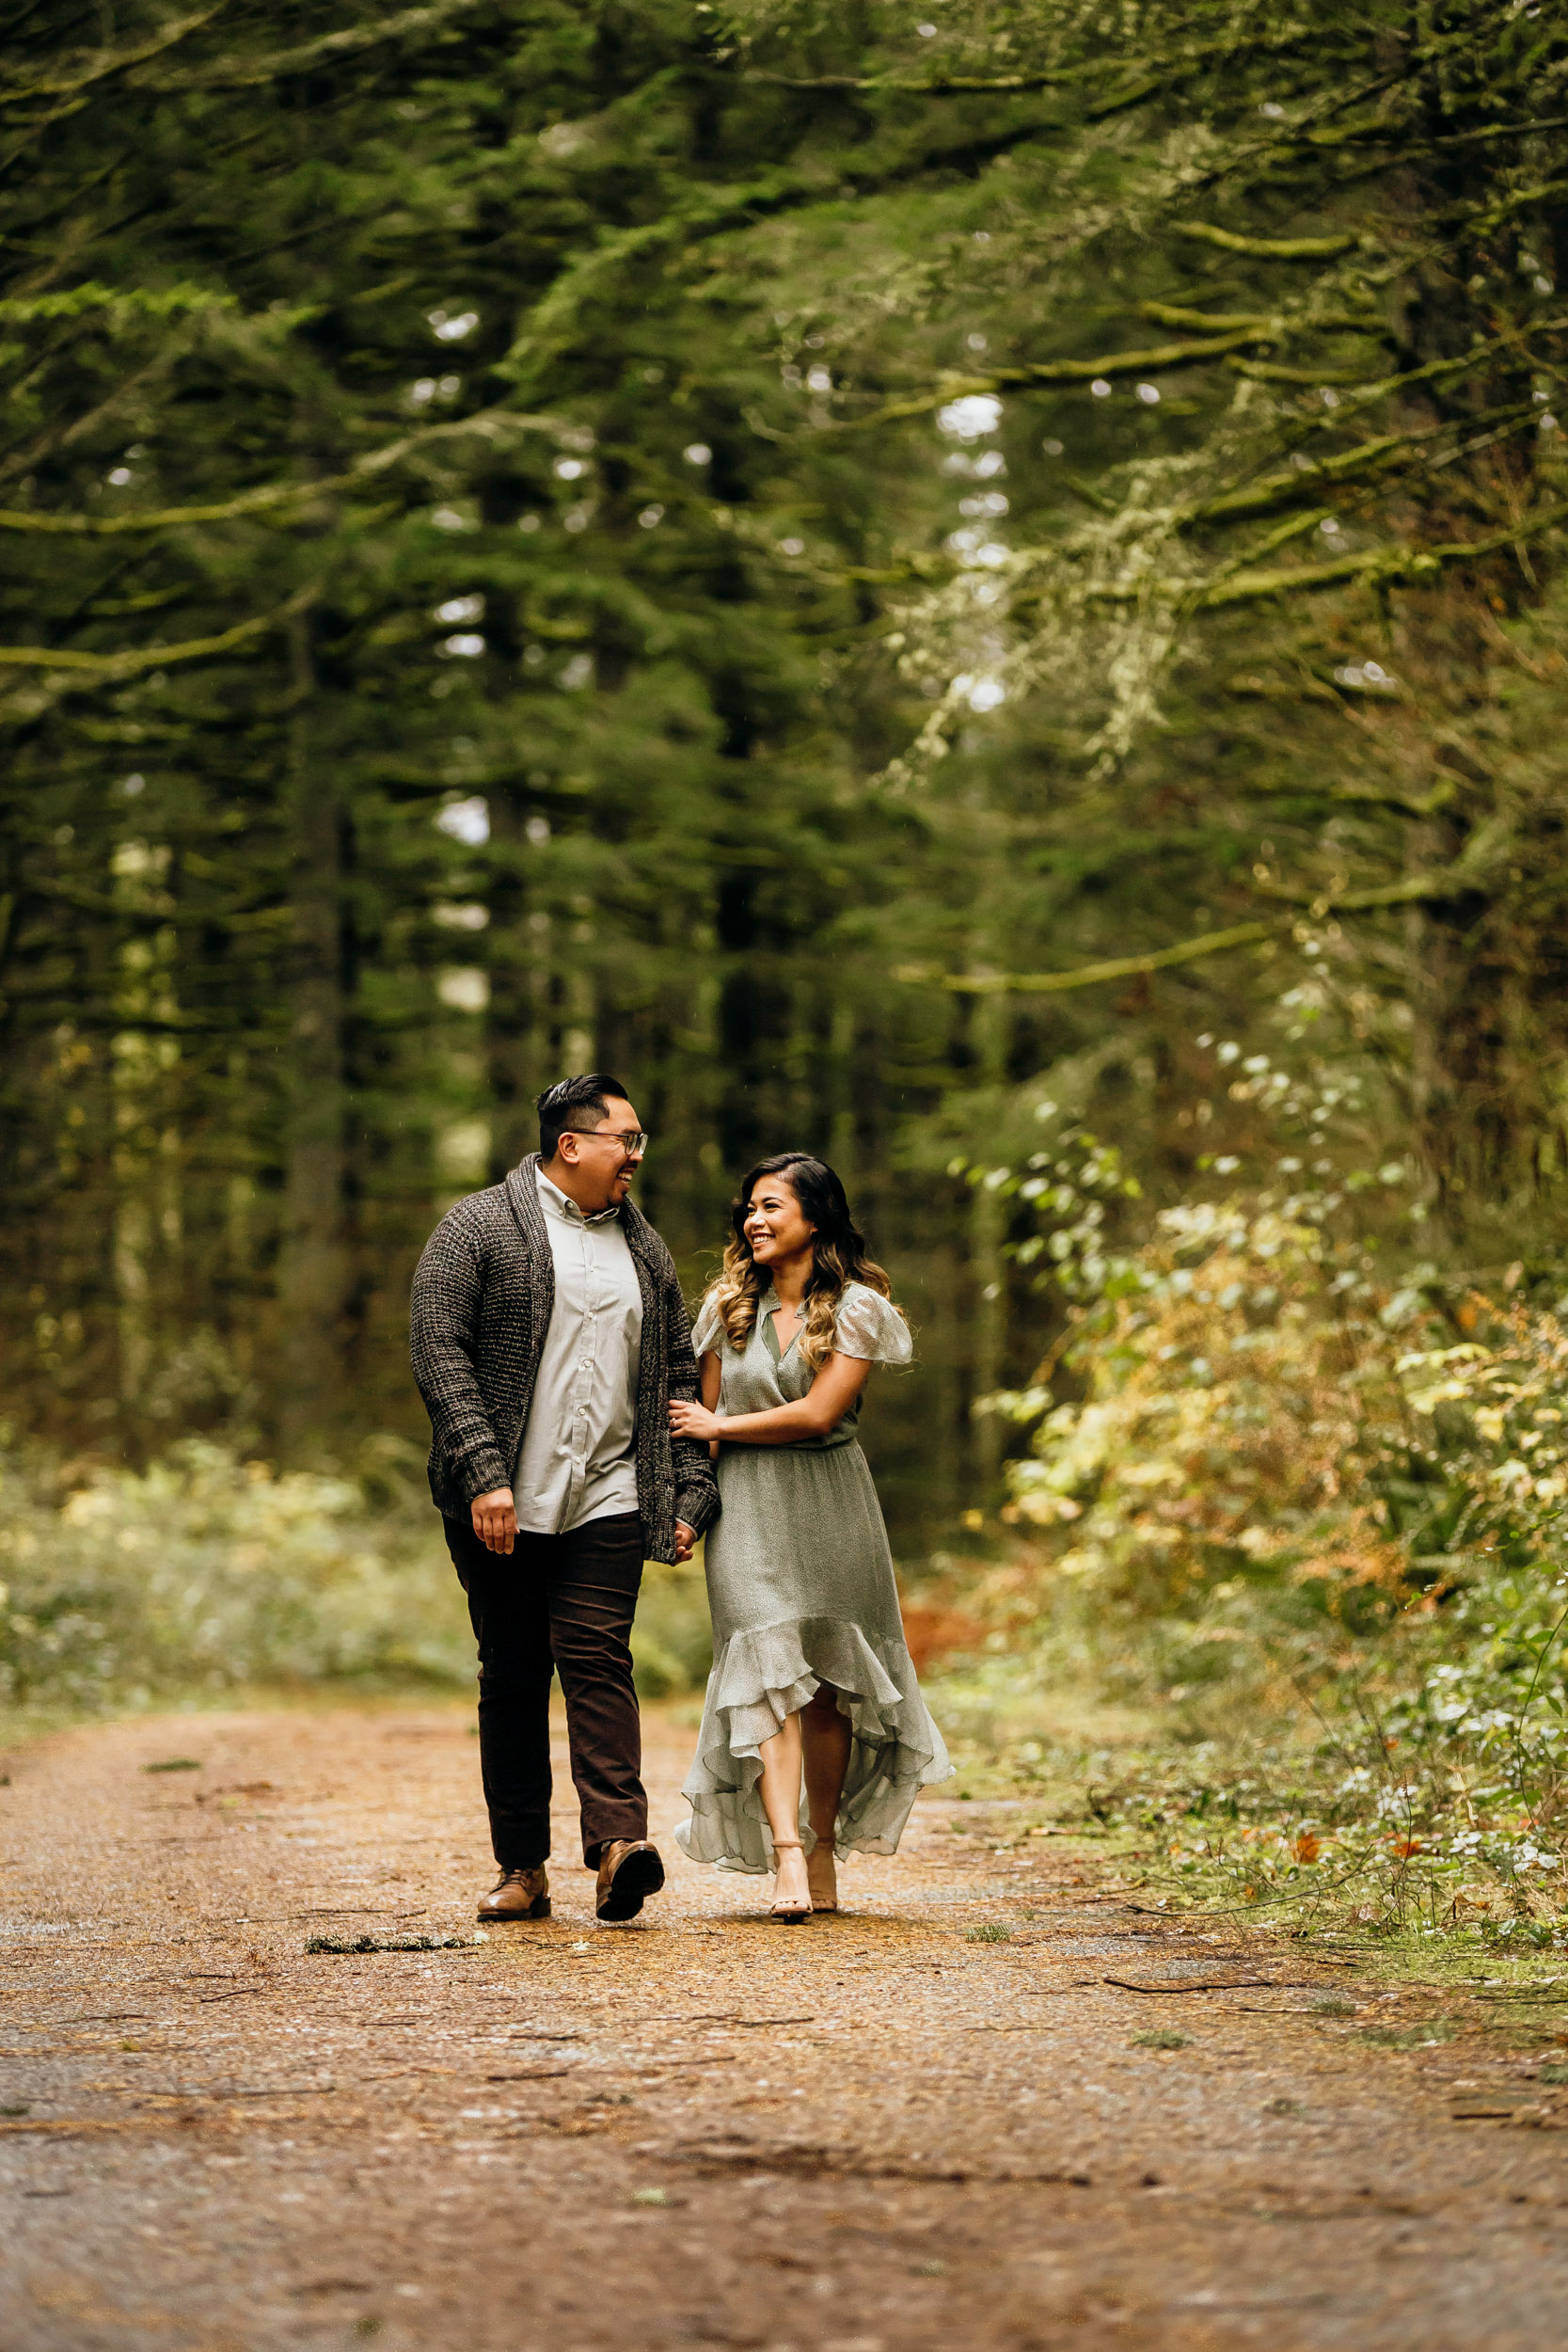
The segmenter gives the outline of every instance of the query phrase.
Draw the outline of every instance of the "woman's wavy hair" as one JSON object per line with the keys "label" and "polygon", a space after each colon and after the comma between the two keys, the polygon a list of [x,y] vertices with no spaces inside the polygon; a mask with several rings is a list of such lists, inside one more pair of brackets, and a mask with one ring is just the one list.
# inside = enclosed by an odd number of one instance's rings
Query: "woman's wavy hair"
{"label": "woman's wavy hair", "polygon": [[815,1373],[833,1351],[837,1305],[847,1283],[858,1280],[889,1298],[892,1287],[886,1272],[867,1256],[864,1236],[855,1224],[842,1182],[830,1166],[804,1152],[787,1152],[762,1160],[744,1177],[732,1211],[733,1237],[726,1248],[721,1269],[709,1293],[732,1346],[743,1349],[754,1327],[761,1300],[772,1282],[768,1270],[756,1264],[744,1228],[755,1184],[769,1174],[786,1179],[814,1234],[814,1266],[805,1287],[805,1318],[799,1343],[801,1361]]}

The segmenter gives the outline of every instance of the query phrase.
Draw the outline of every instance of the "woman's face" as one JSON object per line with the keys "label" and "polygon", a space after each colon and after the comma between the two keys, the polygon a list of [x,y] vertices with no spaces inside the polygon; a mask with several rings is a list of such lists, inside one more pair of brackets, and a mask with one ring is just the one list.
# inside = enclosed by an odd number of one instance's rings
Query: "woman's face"
{"label": "woman's face", "polygon": [[744,1231],[755,1263],[766,1265],[786,1260],[810,1248],[816,1229],[806,1221],[792,1184],[782,1175],[766,1175],[755,1181],[744,1221]]}

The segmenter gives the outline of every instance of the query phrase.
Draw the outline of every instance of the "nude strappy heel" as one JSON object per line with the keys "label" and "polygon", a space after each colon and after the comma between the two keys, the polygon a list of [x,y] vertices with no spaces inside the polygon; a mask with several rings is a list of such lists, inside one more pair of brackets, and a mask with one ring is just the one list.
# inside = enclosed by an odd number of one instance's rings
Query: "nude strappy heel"
{"label": "nude strappy heel", "polygon": [[[780,1903],[776,1899],[770,1908],[769,1916],[782,1924],[799,1924],[812,1915],[813,1905],[809,1898],[803,1905]],[[785,1851],[802,1851],[801,1840],[780,1840],[774,1839],[774,1853]]]}
{"label": "nude strappy heel", "polygon": [[813,1915],[836,1913],[839,1909],[834,1849],[831,1838],[819,1837],[816,1848],[807,1859],[808,1883],[812,1881],[814,1865],[818,1883],[811,1883]]}

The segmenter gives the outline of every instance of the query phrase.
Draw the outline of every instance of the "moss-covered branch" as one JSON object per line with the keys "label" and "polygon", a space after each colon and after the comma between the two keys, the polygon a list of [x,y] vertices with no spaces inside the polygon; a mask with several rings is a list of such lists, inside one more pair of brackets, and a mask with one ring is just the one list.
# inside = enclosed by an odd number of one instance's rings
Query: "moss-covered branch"
{"label": "moss-covered branch", "polygon": [[[1377,548],[1331,559],[1324,563],[1270,570],[1242,571],[1230,578],[1203,585],[1190,597],[1195,608],[1209,610],[1280,596],[1296,595],[1359,581],[1383,587],[1432,582],[1455,564],[1479,562],[1504,549],[1510,549],[1568,521],[1567,503],[1549,507],[1481,540],[1441,544],[1423,548]],[[1107,591],[1103,594],[1119,601],[1133,601],[1136,592]]]}
{"label": "moss-covered branch", "polygon": [[1350,483],[1404,461],[1421,463],[1432,444],[1449,442],[1456,432],[1523,422],[1539,417],[1539,407],[1528,402],[1480,412],[1457,424],[1449,421],[1402,433],[1381,436],[1349,451],[1324,458],[1309,458],[1300,452],[1296,465],[1266,474],[1252,484],[1193,504],[1178,513],[1179,529],[1204,522],[1238,520],[1260,516],[1284,504],[1318,499],[1326,486]]}
{"label": "moss-covered branch", "polygon": [[0,109],[8,110],[30,105],[40,101],[76,100],[134,72],[193,37],[223,14],[229,0],[219,0],[217,5],[164,25],[150,39],[118,52],[104,49],[87,55],[79,67],[33,81],[0,80]]}
{"label": "moss-covered branch", "polygon": [[1288,239],[1270,239],[1238,233],[1213,225],[1194,221],[1179,221],[1172,224],[1173,233],[1188,239],[1207,243],[1223,250],[1257,258],[1286,261],[1333,259],[1361,248],[1375,247],[1375,240],[1361,232]]}
{"label": "moss-covered branch", "polygon": [[[1289,919],[1256,920],[1200,935],[1165,949],[1100,961],[1065,972],[1042,974],[941,974],[940,985],[949,993],[961,994],[1060,993],[1108,982],[1143,977],[1279,936]],[[1333,913],[1372,911],[1392,906],[1444,899],[1479,887],[1477,875],[1459,868],[1405,878],[1397,883],[1333,894],[1299,894],[1316,919]],[[928,984],[936,976],[924,967],[901,966],[893,976],[911,984]]]}
{"label": "moss-covered branch", "polygon": [[1253,921],[1205,934],[1164,950],[1099,961],[1069,972],[1050,974],[935,975],[923,966],[896,967],[893,977],[911,984],[928,984],[935,977],[948,993],[979,995],[1006,993],[1060,993],[1110,981],[1141,977],[1237,947],[1259,943],[1276,934],[1278,923]]}
{"label": "moss-covered branch", "polygon": [[388,16],[340,29],[292,48],[251,57],[236,56],[216,60],[176,76],[158,76],[155,86],[161,89],[235,89],[258,87],[270,82],[349,58],[390,42],[438,31],[452,20],[474,11],[483,0],[436,0],[436,4],[410,8]]}
{"label": "moss-covered branch", "polygon": [[221,655],[278,627],[309,599],[304,595],[267,613],[245,620],[218,634],[172,644],[152,645],[115,654],[100,654],[68,648],[0,645],[0,666],[62,673],[111,682],[146,671]]}
{"label": "moss-covered branch", "polygon": [[232,520],[277,510],[328,494],[349,494],[374,482],[415,451],[433,442],[467,435],[499,437],[516,430],[558,434],[564,429],[562,420],[495,409],[421,429],[364,455],[342,473],[291,483],[262,485],[221,501],[183,507],[144,510],[112,517],[0,509],[0,532],[82,537],[119,537]]}
{"label": "moss-covered branch", "polygon": [[[1282,339],[1285,322],[1270,318],[1219,336],[1083,359],[945,374],[921,392],[890,402],[860,418],[830,421],[820,431],[861,431],[930,412],[964,395],[1051,387],[1180,371]],[[1464,354],[1440,358],[1396,375],[1372,380],[1348,373],[1330,376],[1322,372],[1273,371],[1291,382],[1350,382],[1365,387],[1356,400],[1319,421],[1320,428],[1340,429],[1361,411],[1418,384],[1438,382],[1472,372],[1507,348],[1525,357],[1526,340],[1516,329],[1477,344]],[[1568,326],[1568,320],[1558,316],[1532,326],[1530,339]]]}
{"label": "moss-covered branch", "polygon": [[996,368],[981,373],[945,374],[921,392],[890,402],[862,417],[831,421],[818,431],[863,431],[908,418],[931,413],[958,398],[974,393],[993,393],[1009,388],[1040,389],[1184,370],[1274,338],[1279,324],[1271,320],[1259,327],[1249,326],[1226,335],[1075,360],[1046,361],[1034,366]]}
{"label": "moss-covered branch", "polygon": [[1094,584],[1084,592],[1091,605],[1131,607],[1163,602],[1190,612],[1220,610],[1238,605],[1360,583],[1381,588],[1435,583],[1449,569],[1515,548],[1568,522],[1568,502],[1544,508],[1481,539],[1413,548],[1381,547],[1344,554],[1317,563],[1267,568],[1247,568],[1261,554],[1314,525],[1322,509],[1295,518],[1237,560],[1243,568],[1223,567],[1205,578],[1152,577],[1129,585]]}

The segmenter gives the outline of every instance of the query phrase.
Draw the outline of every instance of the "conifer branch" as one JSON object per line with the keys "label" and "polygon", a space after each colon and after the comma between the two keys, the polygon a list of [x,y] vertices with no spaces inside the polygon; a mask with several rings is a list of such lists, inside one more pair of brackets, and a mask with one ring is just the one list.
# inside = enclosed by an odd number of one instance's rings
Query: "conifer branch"
{"label": "conifer branch", "polygon": [[[745,82],[789,89],[942,97],[993,93],[1008,94],[1104,80],[1104,58],[1097,56],[1080,66],[1040,69],[1008,75],[903,75],[899,74],[793,76],[764,71],[749,71],[740,77]],[[1141,93],[1162,85],[1174,72],[1198,70],[1216,61],[1238,62],[1244,56],[1274,56],[1299,49],[1313,34],[1309,23],[1294,23],[1260,39],[1240,41],[1229,39],[1196,44],[1129,64],[1126,70]],[[1107,109],[1128,103],[1132,83],[1101,103]]]}
{"label": "conifer branch", "polygon": [[1275,338],[1285,331],[1285,322],[1279,314],[1245,313],[1211,313],[1181,306],[1148,300],[1136,304],[1137,315],[1157,324],[1180,328],[1196,328],[1215,334],[1251,329],[1267,330]]}
{"label": "conifer branch", "polygon": [[[977,995],[1003,993],[1062,993],[1102,983],[1145,976],[1279,936],[1293,919],[1256,920],[1197,936],[1170,948],[1100,961],[1065,972],[1046,974],[941,975],[939,983],[948,993]],[[1316,919],[1334,912],[1364,912],[1405,904],[1440,900],[1478,886],[1476,874],[1457,867],[1408,878],[1392,884],[1334,894],[1299,894],[1299,903],[1307,904]],[[910,983],[928,982],[934,976],[921,966],[897,967],[893,977]]]}
{"label": "conifer branch", "polygon": [[972,375],[948,374],[939,378],[935,386],[906,399],[894,401],[863,417],[831,421],[821,431],[858,431],[931,411],[967,394],[994,392],[1009,386],[1027,389],[1091,382],[1097,379],[1173,373],[1275,338],[1280,329],[1278,321],[1269,321],[1260,328],[1249,326],[1226,335],[1097,357],[1092,359],[1043,362],[1034,366],[995,368]]}
{"label": "conifer branch", "polygon": [[1268,239],[1240,234],[1213,225],[1193,221],[1171,223],[1175,234],[1212,245],[1225,251],[1275,260],[1308,260],[1335,258],[1357,249],[1375,246],[1377,241],[1359,231],[1317,238]]}
{"label": "conifer branch", "polygon": [[[1324,486],[1350,481],[1405,456],[1419,459],[1425,445],[1461,429],[1449,421],[1402,433],[1382,436],[1348,452],[1322,459],[1302,459],[1301,464],[1262,476],[1255,484],[1199,501],[1177,513],[1177,528],[1188,528],[1199,522],[1251,518],[1304,498],[1317,499]],[[1525,421],[1540,415],[1534,404],[1519,404],[1476,414],[1463,421],[1465,429]]]}
{"label": "conifer branch", "polygon": [[951,167],[1004,152],[1033,136],[1039,126],[1026,123],[943,147],[936,146],[873,167],[847,161],[833,171],[778,173],[766,180],[722,186],[701,185],[689,206],[618,230],[567,262],[523,325],[505,364],[518,381],[568,347],[567,337],[583,309],[629,263],[646,271],[666,255],[789,213],[881,191],[931,168]]}
{"label": "conifer branch", "polygon": [[223,13],[229,0],[217,0],[217,5],[163,26],[154,37],[134,47],[117,52],[93,52],[91,64],[60,78],[26,84],[0,85],[0,108],[10,109],[42,99],[74,99],[120,75],[134,72],[198,32]]}
{"label": "conifer branch", "polygon": [[233,310],[236,297],[196,285],[181,284],[162,289],[137,288],[115,289],[89,278],[65,290],[0,299],[0,325],[26,325],[105,312],[121,317],[139,315],[152,319],[166,319],[182,314]]}
{"label": "conifer branch", "polygon": [[218,634],[170,645],[157,645],[117,654],[103,655],[65,648],[0,645],[0,666],[59,672],[113,682],[140,672],[221,654],[252,638],[271,630],[312,600],[317,591],[313,587],[269,612],[246,620]]}
{"label": "conifer branch", "polygon": [[[1216,610],[1241,603],[1363,581],[1388,587],[1433,582],[1453,564],[1481,561],[1568,521],[1568,503],[1552,506],[1481,540],[1406,549],[1383,548],[1330,559],[1324,563],[1268,570],[1239,572],[1229,578],[1200,584],[1187,598],[1195,610]],[[1137,602],[1148,590],[1092,591],[1097,601]],[[1168,582],[1167,590],[1180,595],[1180,583]]]}
{"label": "conifer branch", "polygon": [[264,485],[212,504],[136,512],[119,516],[96,516],[0,509],[0,531],[47,535],[113,537],[236,519],[294,504],[332,492],[350,491],[378,477],[416,449],[435,440],[472,432],[496,437],[509,429],[560,432],[562,420],[491,409],[419,430],[363,456],[343,473],[293,483]]}
{"label": "conifer branch", "polygon": [[[940,985],[949,993],[978,995],[1013,993],[1059,993],[1103,982],[1144,976],[1239,946],[1259,943],[1275,935],[1280,928],[1279,922],[1254,921],[1200,936],[1173,947],[1146,954],[1103,961],[1068,972],[1039,975],[990,974],[974,975],[951,974],[940,976]],[[911,983],[925,982],[935,977],[921,966],[900,966],[892,977]]]}
{"label": "conifer branch", "polygon": [[415,8],[369,23],[343,28],[291,49],[254,58],[231,56],[177,76],[162,77],[152,86],[163,91],[189,88],[230,89],[252,87],[412,35],[436,30],[453,18],[472,11],[483,0],[436,0],[436,4]]}

